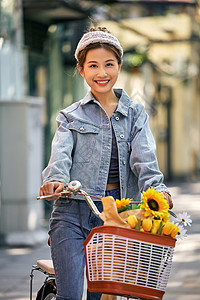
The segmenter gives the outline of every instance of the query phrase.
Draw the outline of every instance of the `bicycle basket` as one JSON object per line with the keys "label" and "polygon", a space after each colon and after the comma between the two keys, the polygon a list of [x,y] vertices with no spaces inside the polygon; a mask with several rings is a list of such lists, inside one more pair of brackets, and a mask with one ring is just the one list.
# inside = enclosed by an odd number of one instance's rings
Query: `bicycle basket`
{"label": "bicycle basket", "polygon": [[134,296],[141,299],[156,300],[160,300],[164,295],[170,273],[173,255],[176,239],[169,237],[143,232],[137,230],[111,226],[103,226],[92,229],[84,244],[88,290],[94,292],[124,296]]}

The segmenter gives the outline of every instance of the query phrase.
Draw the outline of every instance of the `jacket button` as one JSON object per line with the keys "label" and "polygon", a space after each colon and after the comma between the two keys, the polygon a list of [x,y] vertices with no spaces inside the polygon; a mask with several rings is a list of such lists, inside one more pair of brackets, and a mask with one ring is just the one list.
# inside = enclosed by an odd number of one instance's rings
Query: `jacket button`
{"label": "jacket button", "polygon": [[119,121],[119,117],[117,115],[115,118],[116,121]]}
{"label": "jacket button", "polygon": [[127,164],[126,163],[125,160],[122,161],[123,165]]}
{"label": "jacket button", "polygon": [[121,133],[120,138],[123,139],[124,137],[123,133],[122,135]]}

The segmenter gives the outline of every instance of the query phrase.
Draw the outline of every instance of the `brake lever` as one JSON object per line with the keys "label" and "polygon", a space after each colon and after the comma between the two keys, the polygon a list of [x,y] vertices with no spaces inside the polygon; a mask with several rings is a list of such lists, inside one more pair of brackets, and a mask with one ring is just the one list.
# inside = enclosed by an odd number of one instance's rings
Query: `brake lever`
{"label": "brake lever", "polygon": [[60,194],[50,194],[52,195],[40,196],[36,198],[38,200],[51,198],[56,196],[60,196]]}
{"label": "brake lever", "polygon": [[49,195],[41,196],[37,197],[37,200],[46,199],[54,197],[66,197],[66,198],[70,197],[72,192],[67,190],[63,190],[61,193],[57,193]]}

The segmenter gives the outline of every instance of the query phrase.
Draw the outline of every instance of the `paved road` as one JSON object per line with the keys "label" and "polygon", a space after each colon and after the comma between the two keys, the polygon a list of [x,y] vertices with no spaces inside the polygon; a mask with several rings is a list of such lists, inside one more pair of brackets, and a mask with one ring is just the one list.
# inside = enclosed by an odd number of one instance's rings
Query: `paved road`
{"label": "paved road", "polygon": [[192,227],[188,227],[188,236],[186,239],[178,241],[175,248],[175,252],[172,266],[172,270],[170,278],[164,298],[164,300],[200,300],[200,183],[190,184],[183,183],[179,186],[175,185],[170,188],[172,193],[175,205],[173,210],[177,212],[186,211],[190,214],[193,221]]}
{"label": "paved road", "polygon": [[[172,193],[174,201],[174,212],[187,211],[191,216],[193,220],[192,226],[188,228],[188,237],[184,240],[177,242],[172,267],[172,271],[165,295],[163,300],[200,300],[200,183],[183,183],[179,184],[168,184]],[[0,248],[0,299],[5,300],[29,300],[29,276],[32,264],[36,262],[38,258],[42,259],[46,259],[50,258],[50,254],[49,247],[45,245],[41,245],[34,248]],[[35,272],[34,283],[34,292],[38,290],[44,277],[41,273]]]}

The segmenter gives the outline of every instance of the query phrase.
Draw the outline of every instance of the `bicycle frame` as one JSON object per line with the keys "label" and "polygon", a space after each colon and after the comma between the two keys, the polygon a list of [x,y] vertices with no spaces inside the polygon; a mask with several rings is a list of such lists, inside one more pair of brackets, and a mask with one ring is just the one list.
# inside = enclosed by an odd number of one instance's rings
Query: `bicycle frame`
{"label": "bicycle frame", "polygon": [[[31,270],[30,279],[30,300],[32,300],[33,289],[33,285],[34,271],[39,271],[46,275],[45,279],[43,283],[44,284],[44,288],[42,292],[41,299],[45,298],[44,297],[44,293],[45,287],[48,283],[51,278],[55,283],[55,274],[53,269],[53,272],[49,273],[46,269],[48,269],[48,263],[52,262],[51,260],[47,260],[45,261],[43,261],[43,268],[42,266],[40,267],[38,262],[37,260],[37,265],[33,265]],[[45,263],[46,261],[46,266],[45,268]],[[55,287],[56,289],[56,284]]]}

